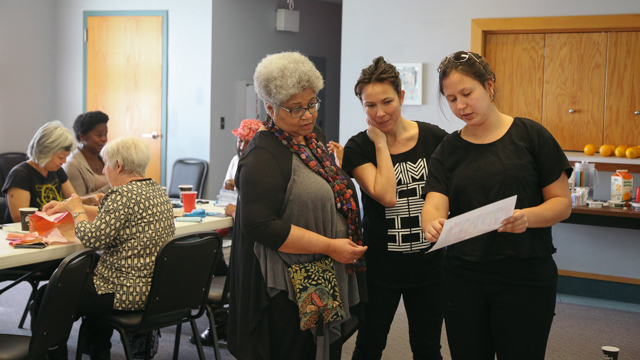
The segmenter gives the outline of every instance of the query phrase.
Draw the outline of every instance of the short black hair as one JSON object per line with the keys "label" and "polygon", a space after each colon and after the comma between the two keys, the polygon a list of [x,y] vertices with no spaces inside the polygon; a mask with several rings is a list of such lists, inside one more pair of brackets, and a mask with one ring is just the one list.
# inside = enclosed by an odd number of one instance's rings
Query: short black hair
{"label": "short black hair", "polygon": [[107,123],[109,119],[108,115],[100,111],[91,111],[79,115],[75,120],[73,126],[74,133],[77,140],[79,142],[81,141],[80,136],[85,135],[94,129],[98,125],[102,123]]}

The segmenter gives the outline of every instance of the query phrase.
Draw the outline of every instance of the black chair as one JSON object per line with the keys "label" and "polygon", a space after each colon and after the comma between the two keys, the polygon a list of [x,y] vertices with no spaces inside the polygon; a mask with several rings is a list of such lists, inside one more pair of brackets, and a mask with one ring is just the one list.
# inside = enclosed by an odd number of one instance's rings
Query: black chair
{"label": "black chair", "polygon": [[12,152],[0,154],[0,219],[3,224],[8,223],[13,223],[9,212],[8,211],[8,205],[6,200],[6,196],[1,190],[3,188],[5,180],[12,168],[21,163],[28,160],[28,156],[24,153],[18,152]]}
{"label": "black chair", "polygon": [[[28,160],[28,156],[24,153],[18,152],[12,152],[0,154],[0,190],[2,189],[5,180],[12,168],[21,163]],[[0,192],[0,196],[4,198],[5,194]]]}
{"label": "black chair", "polygon": [[[18,327],[23,328],[28,312],[28,305],[34,298],[39,282],[48,280],[54,268],[44,272],[40,271],[5,269],[0,271],[0,282],[10,281],[14,281],[14,284],[0,290],[0,294],[22,281],[26,281],[32,286],[32,291],[29,299],[26,304]],[[28,160],[28,156],[25,153],[17,152],[6,153],[0,154],[0,190],[1,190],[8,175],[12,168],[21,163]],[[8,203],[4,193],[0,191],[0,218],[3,224],[9,223],[13,223],[8,207]]]}
{"label": "black chair", "polygon": [[[6,224],[7,222],[5,217],[7,212],[7,201],[6,197],[2,196],[0,196],[0,221],[2,224]],[[3,192],[2,194],[0,190],[0,192],[3,196],[4,194]],[[1,191],[1,187],[0,189]]]}
{"label": "black chair", "polygon": [[[131,347],[126,339],[126,335],[147,334],[145,360],[150,358],[151,330],[176,325],[176,336],[174,346],[174,359],[177,359],[181,332],[181,323],[190,322],[194,336],[199,334],[195,320],[204,314],[207,297],[218,253],[221,252],[222,240],[216,232],[204,232],[188,234],[167,241],[161,248],[157,256],[151,287],[144,310],[93,317],[84,317],[78,340],[77,360],[81,359],[82,353],[80,347],[83,342],[83,327],[89,322],[93,322],[116,329],[121,337],[127,359],[133,359]],[[197,347],[199,358],[204,359],[201,341],[198,336]]]}
{"label": "black chair", "polygon": [[214,276],[211,283],[206,304],[207,313],[209,321],[210,331],[213,337],[213,345],[217,360],[220,359],[220,353],[218,341],[219,341],[216,329],[215,314],[223,312],[228,312],[228,308],[224,306],[229,303],[228,297],[229,295],[229,287],[228,276]]}
{"label": "black chair", "polygon": [[60,344],[68,338],[77,314],[81,294],[90,276],[96,256],[94,251],[90,249],[84,249],[73,254],[64,259],[51,278],[45,292],[31,336],[0,334],[0,360],[20,360],[24,359],[35,360],[45,359],[48,349]]}
{"label": "black chair", "polygon": [[1,289],[0,295],[17,285],[23,281],[27,282],[32,288],[29,299],[27,300],[18,328],[23,328],[28,312],[30,302],[34,299],[40,282],[49,280],[59,261],[50,261],[41,263],[29,268],[23,267],[12,269],[4,269],[0,270],[0,282],[12,281],[13,283]]}
{"label": "black chair", "polygon": [[180,198],[179,185],[192,185],[193,187],[192,191],[198,192],[198,198],[201,198],[205,180],[208,173],[208,164],[205,160],[193,158],[182,158],[175,161],[172,172],[170,186],[168,189],[168,194],[170,198]]}

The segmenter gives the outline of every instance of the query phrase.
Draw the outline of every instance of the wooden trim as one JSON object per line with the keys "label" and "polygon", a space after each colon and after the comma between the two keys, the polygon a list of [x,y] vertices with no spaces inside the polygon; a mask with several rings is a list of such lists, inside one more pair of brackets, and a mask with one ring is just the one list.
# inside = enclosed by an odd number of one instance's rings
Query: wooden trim
{"label": "wooden trim", "polygon": [[624,169],[628,170],[629,173],[640,173],[640,165],[630,164],[626,164],[604,163],[596,163],[596,166],[595,166],[598,171],[615,172],[619,169]]}
{"label": "wooden trim", "polygon": [[573,32],[612,31],[636,31],[640,30],[640,14],[625,14],[621,15],[574,16],[544,17],[512,18],[502,18],[472,19],[471,30],[471,51],[484,55],[484,51],[485,35],[489,33],[550,33]]}
{"label": "wooden trim", "polygon": [[597,208],[593,208],[586,206],[576,206],[572,208],[572,213],[599,216],[618,217],[625,218],[638,219],[640,222],[640,211],[634,210],[629,206],[627,209],[610,207],[612,206]]}
{"label": "wooden trim", "polygon": [[640,279],[614,276],[598,274],[589,273],[573,271],[565,270],[558,270],[558,274],[562,276],[574,277],[581,278],[613,282],[629,284],[636,285],[640,285]]}

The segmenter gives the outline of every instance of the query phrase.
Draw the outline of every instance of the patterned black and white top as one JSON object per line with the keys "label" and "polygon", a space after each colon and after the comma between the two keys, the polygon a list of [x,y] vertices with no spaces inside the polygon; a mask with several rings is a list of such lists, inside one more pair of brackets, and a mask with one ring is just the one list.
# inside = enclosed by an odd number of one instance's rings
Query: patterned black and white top
{"label": "patterned black and white top", "polygon": [[143,310],[150,287],[157,253],[164,242],[172,238],[175,233],[172,205],[165,191],[152,178],[128,182],[127,184],[110,189],[100,203],[98,214],[94,222],[82,221],[75,226],[76,237],[87,247],[104,251],[95,270],[94,283],[98,294],[115,293],[114,310]]}
{"label": "patterned black and white top", "polygon": [[[427,241],[421,229],[421,212],[426,194],[423,190],[429,174],[428,162],[431,156],[442,140],[448,133],[434,124],[416,121],[419,131],[417,144],[410,149],[400,154],[391,154],[396,180],[396,205],[391,208],[386,208],[365,192],[361,193],[364,213],[363,220],[363,237],[365,245],[369,247],[365,255],[367,266],[367,281],[388,288],[410,288],[432,284],[438,281],[437,269],[444,251],[427,252],[433,244]],[[342,168],[348,175],[353,176],[353,170],[362,165],[369,163],[377,166],[375,145],[368,136],[365,130],[351,138],[345,145]]]}

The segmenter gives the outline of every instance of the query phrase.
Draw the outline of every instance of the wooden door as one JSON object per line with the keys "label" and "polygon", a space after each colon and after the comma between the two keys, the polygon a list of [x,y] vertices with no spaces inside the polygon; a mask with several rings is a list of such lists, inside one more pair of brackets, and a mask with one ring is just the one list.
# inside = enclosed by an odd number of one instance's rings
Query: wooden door
{"label": "wooden door", "polygon": [[110,140],[125,136],[141,137],[145,134],[158,133],[158,138],[144,137],[145,142],[149,145],[151,152],[151,160],[146,175],[161,183],[162,153],[162,115],[163,35],[163,16],[87,16],[86,57],[86,111],[101,110],[110,116],[108,124],[109,132],[108,136]]}
{"label": "wooden door", "polygon": [[602,144],[603,132],[607,39],[607,33],[563,33],[563,34],[546,34],[546,46],[542,124],[553,134],[564,150],[575,150],[582,151],[586,144],[593,143],[598,147]]}
{"label": "wooden door", "polygon": [[609,48],[607,65],[606,105],[604,123],[604,143],[615,145],[625,144],[632,146],[640,145],[640,32],[614,32],[609,34]]}
{"label": "wooden door", "polygon": [[502,113],[512,116],[525,117],[538,122],[542,121],[542,106],[543,84],[545,40],[545,34],[488,34],[486,40],[485,57],[496,76],[496,105]]}

